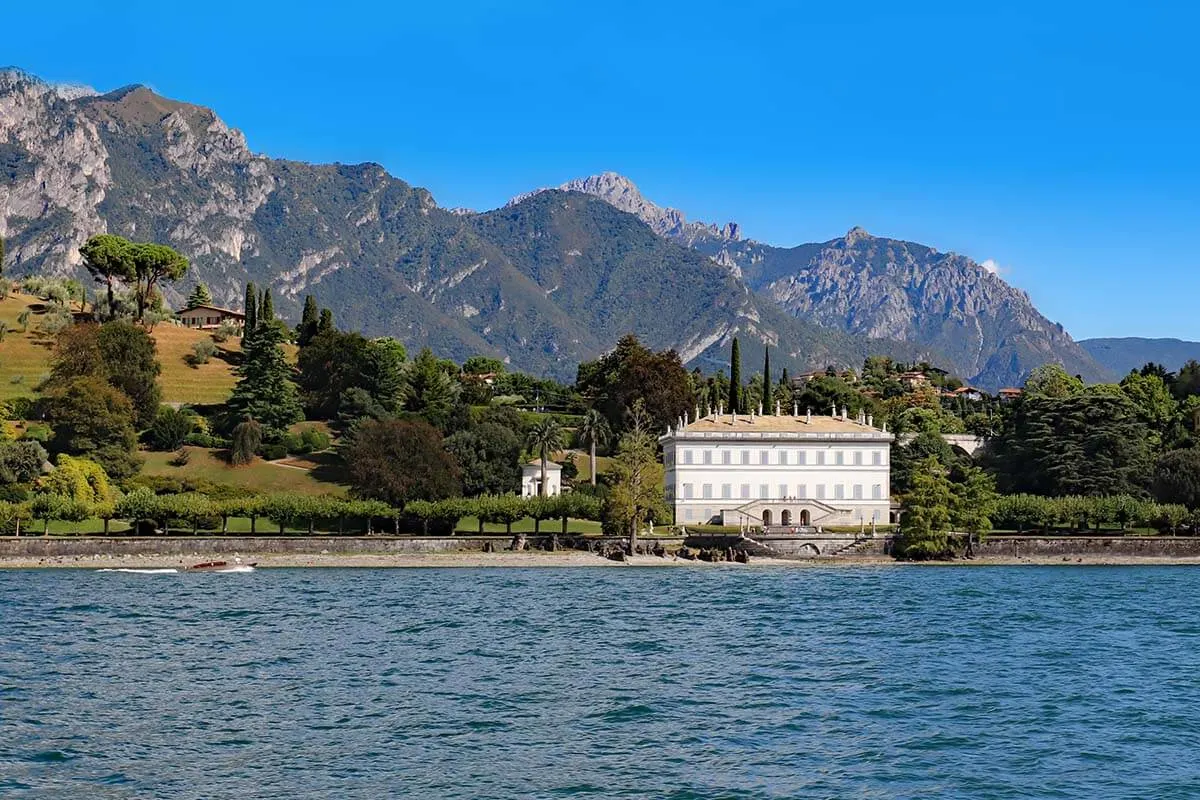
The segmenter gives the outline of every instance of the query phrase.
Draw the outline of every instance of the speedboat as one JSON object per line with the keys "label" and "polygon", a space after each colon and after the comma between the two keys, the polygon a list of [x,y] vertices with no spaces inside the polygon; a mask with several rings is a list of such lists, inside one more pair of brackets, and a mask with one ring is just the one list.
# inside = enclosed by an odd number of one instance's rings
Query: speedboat
{"label": "speedboat", "polygon": [[257,562],[246,564],[242,564],[240,559],[236,559],[234,564],[226,561],[212,561],[199,563],[188,567],[186,571],[191,572],[207,572],[236,573],[253,572]]}

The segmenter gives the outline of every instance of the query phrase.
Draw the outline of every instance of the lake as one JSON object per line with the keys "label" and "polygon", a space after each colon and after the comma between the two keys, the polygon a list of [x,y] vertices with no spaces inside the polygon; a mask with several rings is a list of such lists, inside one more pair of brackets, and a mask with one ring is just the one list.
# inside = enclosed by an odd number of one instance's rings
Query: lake
{"label": "lake", "polygon": [[50,798],[459,798],[1130,797],[1179,798],[1200,796],[1197,738],[1200,728],[1200,569],[1189,567],[894,567],[650,569],[281,569],[229,575],[150,575],[62,570],[0,572],[0,796]]}

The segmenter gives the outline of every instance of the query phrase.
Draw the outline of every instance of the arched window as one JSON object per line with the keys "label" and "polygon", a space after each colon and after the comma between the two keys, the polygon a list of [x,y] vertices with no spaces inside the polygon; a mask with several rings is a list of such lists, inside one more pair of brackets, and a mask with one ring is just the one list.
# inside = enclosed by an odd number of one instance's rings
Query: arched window
{"label": "arched window", "polygon": [[803,509],[800,513],[800,524],[803,526],[808,526],[811,524],[811,520],[810,513],[807,509]]}
{"label": "arched window", "polygon": [[770,509],[765,509],[762,513],[762,521],[764,526],[770,526],[772,523],[772,515]]}
{"label": "arched window", "polygon": [[790,526],[792,516],[790,510],[783,510],[781,513],[781,525],[786,526]]}

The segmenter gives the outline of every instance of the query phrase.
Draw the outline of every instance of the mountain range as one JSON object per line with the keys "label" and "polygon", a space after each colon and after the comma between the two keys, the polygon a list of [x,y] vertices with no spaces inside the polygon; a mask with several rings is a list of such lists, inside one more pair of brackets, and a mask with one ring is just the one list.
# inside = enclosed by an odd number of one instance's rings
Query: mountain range
{"label": "mountain range", "polygon": [[1117,376],[1123,376],[1149,362],[1161,364],[1169,371],[1177,371],[1187,362],[1193,360],[1200,361],[1200,343],[1171,338],[1155,338],[1125,337],[1121,338],[1100,338],[1081,340],[1080,344],[1098,363]]}
{"label": "mountain range", "polygon": [[218,303],[237,307],[247,279],[272,288],[279,311],[295,316],[306,293],[333,310],[340,324],[373,335],[390,335],[459,360],[475,354],[494,355],[525,371],[569,379],[580,361],[596,357],[631,331],[652,347],[677,349],[685,361],[708,371],[726,364],[729,339],[739,335],[751,370],[769,344],[775,364],[795,369],[858,365],[868,353],[935,361],[985,389],[1016,384],[1036,365],[1052,360],[1092,381],[1112,377],[1108,368],[1035,309],[1028,296],[970,258],[910,242],[872,236],[858,227],[831,241],[783,248],[745,239],[738,224],[713,225],[689,221],[682,212],[651,203],[629,179],[610,172],[523,195],[501,208],[481,213],[441,208],[429,192],[390,175],[378,164],[318,165],[272,158],[250,152],[243,136],[206,108],[165,98],[140,85],[105,93],[51,85],[17,70],[0,71],[0,233],[8,242],[5,274],[80,275],[79,244],[100,231],[171,244],[192,260],[190,279],[166,291],[168,302],[179,303],[193,280],[204,280]]}

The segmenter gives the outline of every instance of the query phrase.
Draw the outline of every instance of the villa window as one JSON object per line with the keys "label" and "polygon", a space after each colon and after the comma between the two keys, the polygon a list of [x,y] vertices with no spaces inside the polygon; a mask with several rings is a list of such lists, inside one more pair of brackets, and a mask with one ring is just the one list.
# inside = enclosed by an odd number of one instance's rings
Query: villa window
{"label": "villa window", "polygon": [[863,499],[863,486],[860,484],[855,484],[853,487],[853,499],[859,500]]}
{"label": "villa window", "polygon": [[806,455],[806,451],[800,449],[797,453],[797,464],[802,466],[807,464],[807,460]]}
{"label": "villa window", "polygon": [[702,485],[702,499],[712,499],[712,484],[706,484],[708,483]]}
{"label": "villa window", "polygon": [[856,465],[863,465],[863,453],[860,451],[854,451],[853,463]]}
{"label": "villa window", "polygon": [[778,497],[782,499],[788,497],[788,488],[786,484],[780,484],[778,488],[779,488],[779,492]]}
{"label": "villa window", "polygon": [[750,484],[742,484],[740,488],[741,492],[741,499],[750,499]]}
{"label": "villa window", "polygon": [[779,463],[782,465],[787,465],[789,461],[788,455],[788,451],[784,450],[779,450]]}
{"label": "villa window", "polygon": [[732,499],[732,484],[722,484],[721,495],[722,499]]}
{"label": "villa window", "polygon": [[843,484],[835,484],[834,489],[834,499],[844,499],[844,488],[845,488]]}
{"label": "villa window", "polygon": [[682,452],[682,463],[686,465],[692,464],[692,451],[688,449],[684,449]]}
{"label": "villa window", "polygon": [[741,450],[741,463],[745,465],[750,464],[750,450]]}
{"label": "villa window", "polygon": [[693,484],[685,483],[682,488],[683,488],[683,499],[688,500],[693,499],[693,492],[694,488]]}
{"label": "villa window", "polygon": [[835,452],[835,465],[843,465],[844,461],[844,452],[839,450]]}
{"label": "villa window", "polygon": [[731,459],[732,451],[727,449],[722,452],[722,463],[726,465],[731,464]]}
{"label": "villa window", "polygon": [[705,450],[703,453],[703,463],[707,465],[712,464],[712,452],[709,450]]}
{"label": "villa window", "polygon": [[874,451],[872,454],[872,461],[873,465],[882,465],[882,451]]}
{"label": "villa window", "polygon": [[807,484],[798,484],[798,490],[797,497],[801,499],[807,499]]}
{"label": "villa window", "polygon": [[760,490],[760,498],[765,499],[769,499],[769,486],[766,484],[761,484],[759,488]]}
{"label": "villa window", "polygon": [[882,484],[876,484],[872,486],[872,499],[878,500],[882,498]]}
{"label": "villa window", "polygon": [[825,484],[816,484],[816,499],[825,499]]}
{"label": "villa window", "polygon": [[770,463],[770,451],[766,450],[760,451],[760,464],[766,465]]}
{"label": "villa window", "polygon": [[818,465],[825,465],[825,452],[822,450],[817,450],[815,456],[816,454],[816,459],[815,463]]}

